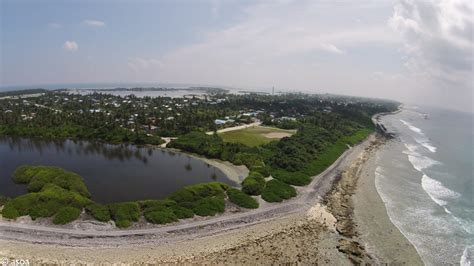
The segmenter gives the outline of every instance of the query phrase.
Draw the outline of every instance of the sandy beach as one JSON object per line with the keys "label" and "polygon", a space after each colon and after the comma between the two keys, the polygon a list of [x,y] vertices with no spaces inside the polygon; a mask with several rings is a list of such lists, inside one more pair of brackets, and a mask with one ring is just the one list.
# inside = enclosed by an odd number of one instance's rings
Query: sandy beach
{"label": "sandy beach", "polygon": [[[424,265],[414,247],[390,221],[386,208],[376,189],[375,182],[376,154],[375,150],[373,155],[368,157],[364,163],[360,165],[358,184],[355,193],[352,198],[354,206],[354,222],[356,223],[359,236],[368,253],[372,255],[378,264],[383,264],[398,265],[402,264],[411,265]],[[381,149],[388,148],[385,146],[381,147]]]}
{"label": "sandy beach", "polygon": [[[414,248],[389,220],[383,203],[377,193],[374,182],[374,159],[377,151],[385,142],[372,136],[368,140],[352,149],[343,160],[336,164],[340,167],[321,176],[329,176],[331,180],[315,180],[306,193],[294,200],[301,205],[286,203],[280,205],[293,210],[257,216],[252,219],[244,213],[234,219],[233,227],[222,217],[212,218],[223,221],[211,225],[212,230],[203,227],[184,230],[167,231],[162,234],[151,234],[147,237],[136,235],[142,241],[128,241],[126,237],[116,241],[117,246],[113,247],[102,245],[106,239],[95,240],[86,238],[82,243],[90,243],[91,246],[84,245],[73,247],[74,243],[79,243],[74,235],[62,235],[64,244],[40,244],[45,238],[40,231],[33,239],[25,241],[15,240],[13,232],[0,228],[0,257],[6,257],[10,259],[29,259],[31,263],[42,263],[65,264],[75,263],[96,264],[135,264],[139,263],[160,264],[174,263],[219,264],[280,264],[285,263],[298,264],[345,265],[366,263],[373,264],[402,264],[415,265],[422,264]],[[312,191],[316,189],[323,194],[313,195]]]}

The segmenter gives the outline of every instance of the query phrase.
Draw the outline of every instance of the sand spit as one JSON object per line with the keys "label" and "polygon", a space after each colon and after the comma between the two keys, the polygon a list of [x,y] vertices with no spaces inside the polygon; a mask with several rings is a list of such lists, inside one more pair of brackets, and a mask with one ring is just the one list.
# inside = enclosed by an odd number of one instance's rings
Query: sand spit
{"label": "sand spit", "polygon": [[[374,169],[364,167],[383,142],[372,136],[363,143],[350,149],[329,169],[315,178],[311,184],[300,190],[300,194],[296,199],[273,205],[263,206],[257,210],[224,215],[216,217],[208,221],[200,221],[160,228],[145,229],[139,234],[134,230],[131,235],[120,235],[127,232],[113,231],[101,236],[87,232],[83,235],[75,235],[68,231],[59,233],[54,231],[33,230],[22,233],[23,229],[0,224],[0,256],[12,259],[29,259],[31,263],[64,264],[169,264],[177,263],[194,264],[300,264],[345,265],[364,263],[374,263],[419,264],[419,258],[414,250],[390,222],[386,213],[382,212],[370,215],[373,208],[385,208],[374,188]],[[372,193],[370,200],[364,201],[358,200],[362,195]],[[380,225],[372,232],[372,226],[367,218]],[[397,248],[395,254],[390,254],[391,248]],[[387,234],[393,237],[386,238]]]}

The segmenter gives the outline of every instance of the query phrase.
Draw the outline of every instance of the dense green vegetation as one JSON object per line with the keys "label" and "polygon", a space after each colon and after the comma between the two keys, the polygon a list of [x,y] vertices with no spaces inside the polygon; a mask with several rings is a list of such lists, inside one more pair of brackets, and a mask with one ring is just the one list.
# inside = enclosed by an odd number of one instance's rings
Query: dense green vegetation
{"label": "dense green vegetation", "polygon": [[110,211],[108,206],[103,205],[95,203],[94,203],[87,206],[86,205],[86,210],[88,214],[89,214],[94,218],[99,221],[103,222],[107,222],[111,220],[111,216]]}
{"label": "dense green vegetation", "polygon": [[[29,188],[33,181],[41,184],[39,192],[35,190],[5,202],[2,214],[5,218],[14,219],[20,216],[29,215],[33,220],[42,217],[53,217],[53,224],[65,224],[73,221],[79,217],[83,209],[93,218],[99,221],[105,222],[113,220],[118,228],[127,228],[143,216],[148,222],[158,224],[174,222],[180,219],[192,218],[194,215],[209,216],[224,212],[226,198],[238,205],[245,208],[258,208],[257,202],[246,194],[223,183],[213,182],[187,186],[172,193],[168,198],[161,200],[147,200],[135,202],[126,202],[104,205],[96,203],[88,198],[89,193],[81,177],[74,173],[68,172],[60,168],[45,166],[21,166],[14,172],[14,182],[26,184]],[[34,181],[39,178],[42,182]]]}
{"label": "dense green vegetation", "polygon": [[109,205],[109,210],[112,218],[115,222],[116,226],[120,228],[125,228],[130,226],[134,222],[138,221],[141,215],[140,209],[138,203],[134,202],[126,202],[122,203],[114,203]]}
{"label": "dense green vegetation", "polygon": [[90,199],[74,191],[67,190],[55,184],[49,183],[42,187],[42,189],[38,192],[33,192],[14,198],[6,203],[2,212],[2,215],[7,218],[13,219],[19,216],[29,215],[33,219],[41,217],[53,217],[62,207],[73,207],[81,209],[86,206],[92,203]]}
{"label": "dense green vegetation", "polygon": [[242,191],[249,195],[260,195],[263,191],[265,187],[266,183],[265,179],[264,179],[263,175],[257,172],[250,172],[248,176],[246,177],[242,183]]}
{"label": "dense green vegetation", "polygon": [[231,188],[227,190],[227,194],[229,198],[230,201],[236,204],[241,207],[245,208],[254,209],[259,207],[259,205],[257,201],[253,198],[240,190],[233,188]]}
{"label": "dense green vegetation", "polygon": [[13,175],[13,179],[16,183],[23,184],[28,184],[28,192],[37,192],[41,190],[46,184],[54,184],[64,189],[77,192],[86,197],[90,197],[88,190],[81,177],[74,173],[66,171],[62,168],[49,166],[22,166],[15,170]]}
{"label": "dense green vegetation", "polygon": [[284,200],[284,199],[288,199],[296,196],[297,194],[295,188],[287,184],[276,179],[274,179],[267,182],[267,183],[264,190],[262,194],[262,197],[265,201],[270,202],[280,202]]}
{"label": "dense green vegetation", "polygon": [[[280,141],[253,148],[240,144],[224,142],[218,135],[208,135],[198,132],[192,132],[171,142],[169,146],[183,150],[204,155],[208,157],[231,161],[235,164],[245,164],[251,171],[261,173],[265,176],[271,174],[274,178],[291,185],[303,186],[311,183],[311,177],[318,174],[334,162],[348,147],[364,139],[372,131],[356,123],[340,118],[338,123],[325,119],[317,120],[308,116],[300,126],[297,133],[293,136],[284,138]],[[264,180],[249,176],[243,183],[243,191],[251,195],[259,195],[264,187]]]}
{"label": "dense green vegetation", "polygon": [[184,219],[193,217],[194,215],[193,211],[178,205],[175,201],[171,200],[148,200],[140,203],[142,207],[144,214],[145,219],[150,223],[161,224],[173,222],[178,221],[178,219]]}
{"label": "dense green vegetation", "polygon": [[58,224],[61,225],[69,223],[80,217],[81,211],[80,209],[73,207],[67,206],[61,208],[54,217],[53,222],[54,224]]}
{"label": "dense green vegetation", "polygon": [[[109,94],[93,93],[86,95],[71,94],[58,89],[58,91],[41,91],[44,95],[32,98],[0,99],[0,135],[6,135],[55,139],[61,138],[99,140],[114,143],[156,144],[161,143],[161,136],[180,136],[193,131],[206,131],[218,129],[213,120],[229,117],[234,121],[225,125],[230,126],[245,122],[251,122],[251,117],[242,115],[246,112],[260,111],[255,116],[263,121],[265,125],[269,125],[287,129],[298,129],[308,115],[312,117],[317,115],[331,119],[338,115],[368,128],[372,127],[370,116],[376,113],[395,110],[398,104],[394,102],[360,98],[329,95],[305,95],[301,94],[269,95],[260,95],[256,94],[242,95],[221,94],[219,90],[213,90],[213,94],[202,99],[195,97],[189,98],[150,97],[138,98],[132,95],[122,97]],[[24,92],[8,92],[3,94],[19,95]]]}

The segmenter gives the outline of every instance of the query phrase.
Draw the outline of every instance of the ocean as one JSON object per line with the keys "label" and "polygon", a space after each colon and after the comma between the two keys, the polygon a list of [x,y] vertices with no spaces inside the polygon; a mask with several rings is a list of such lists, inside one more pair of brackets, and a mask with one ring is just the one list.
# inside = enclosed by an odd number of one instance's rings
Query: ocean
{"label": "ocean", "polygon": [[470,265],[474,256],[474,206],[473,193],[474,187],[473,176],[474,170],[473,157],[474,145],[473,140],[474,118],[472,114],[418,106],[405,106],[399,113],[382,117],[381,120],[388,130],[397,134],[396,139],[388,143],[377,155],[376,179],[375,181],[377,190],[385,204],[389,216],[392,222],[413,245],[426,265]]}

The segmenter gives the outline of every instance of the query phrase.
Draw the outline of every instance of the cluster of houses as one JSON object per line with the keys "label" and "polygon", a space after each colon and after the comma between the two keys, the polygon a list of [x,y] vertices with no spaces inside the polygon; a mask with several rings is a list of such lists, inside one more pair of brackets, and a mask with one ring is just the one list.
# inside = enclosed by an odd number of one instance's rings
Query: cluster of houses
{"label": "cluster of houses", "polygon": [[234,124],[237,120],[241,120],[244,118],[250,118],[250,120],[254,121],[259,114],[264,113],[263,109],[258,111],[252,111],[248,112],[244,111],[240,111],[240,115],[235,116],[231,117],[227,116],[225,118],[221,119],[215,119],[214,122],[215,124],[219,126],[219,125]]}

